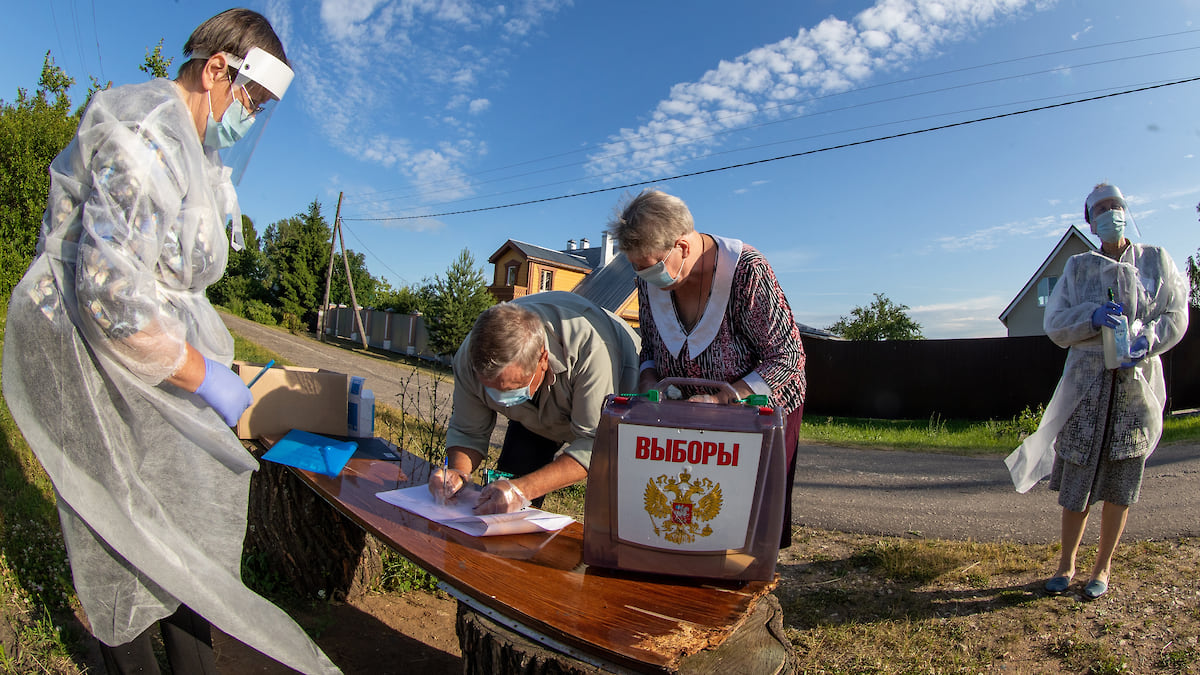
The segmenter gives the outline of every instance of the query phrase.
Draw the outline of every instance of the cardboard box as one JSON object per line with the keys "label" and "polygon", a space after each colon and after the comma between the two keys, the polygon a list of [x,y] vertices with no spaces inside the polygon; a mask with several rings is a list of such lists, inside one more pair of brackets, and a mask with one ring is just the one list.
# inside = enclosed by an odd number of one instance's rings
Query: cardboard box
{"label": "cardboard box", "polygon": [[[236,429],[239,438],[252,440],[264,436],[280,436],[293,429],[328,435],[347,436],[349,375],[316,368],[285,366],[273,366],[253,385],[254,402],[239,419]],[[247,383],[257,375],[265,364],[253,364],[235,360],[231,368]]]}

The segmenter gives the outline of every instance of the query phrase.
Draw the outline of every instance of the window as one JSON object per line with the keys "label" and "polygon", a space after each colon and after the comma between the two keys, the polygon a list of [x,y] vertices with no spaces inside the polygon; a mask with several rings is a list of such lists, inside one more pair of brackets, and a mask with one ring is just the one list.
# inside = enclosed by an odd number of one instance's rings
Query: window
{"label": "window", "polygon": [[548,291],[553,289],[553,271],[549,270],[542,270],[540,280],[539,291]]}
{"label": "window", "polygon": [[1052,276],[1040,279],[1037,286],[1037,303],[1038,307],[1045,307],[1057,281],[1058,277]]}
{"label": "window", "polygon": [[515,264],[512,264],[506,267],[506,275],[505,286],[515,286],[517,282],[517,278],[519,266]]}

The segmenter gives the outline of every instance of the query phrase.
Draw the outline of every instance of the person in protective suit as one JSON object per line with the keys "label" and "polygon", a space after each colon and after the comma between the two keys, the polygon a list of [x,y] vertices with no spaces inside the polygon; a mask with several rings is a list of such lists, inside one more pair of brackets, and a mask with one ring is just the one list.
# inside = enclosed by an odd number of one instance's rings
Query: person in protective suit
{"label": "person in protective suit", "polygon": [[[1055,344],[1069,348],[1063,375],[1036,432],[1006,459],[1017,490],[1023,493],[1047,474],[1063,508],[1061,523],[1062,547],[1058,569],[1045,586],[1052,595],[1067,591],[1075,574],[1076,557],[1091,505],[1103,501],[1100,537],[1094,564],[1081,594],[1088,599],[1096,599],[1108,591],[1112,558],[1126,523],[1129,506],[1138,500],[1146,460],[1161,437],[1165,387],[1160,356],[1181,340],[1188,326],[1188,284],[1166,251],[1159,247],[1129,242],[1125,227],[1134,221],[1127,202],[1117,187],[1102,182],[1085,199],[1085,218],[1101,241],[1101,248],[1070,257],[1045,307],[1044,328]],[[1111,369],[1106,365],[1102,332],[1120,327],[1122,315],[1128,323],[1129,353]]]}
{"label": "person in protective suit", "polygon": [[53,482],[75,588],[110,673],[158,672],[149,632],[158,621],[174,673],[215,673],[210,624],[303,673],[335,673],[339,670],[284,612],[243,585],[239,574],[250,478],[258,463],[229,429],[253,400],[248,387],[230,369],[234,341],[204,293],[223,274],[230,246],[223,225],[231,220],[233,245],[241,244],[241,219],[233,186],[271,112],[293,77],[281,43],[266,18],[250,10],[232,9],[203,22],[188,39],[177,80],[159,79],[96,93],[82,117],[76,137],[50,165],[52,181],[36,258],[10,298],[2,387],[17,424]]}

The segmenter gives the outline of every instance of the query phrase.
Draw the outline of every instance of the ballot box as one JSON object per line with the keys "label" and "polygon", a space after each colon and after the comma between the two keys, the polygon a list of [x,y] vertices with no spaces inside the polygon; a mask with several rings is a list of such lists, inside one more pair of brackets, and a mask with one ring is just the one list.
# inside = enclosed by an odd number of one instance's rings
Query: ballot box
{"label": "ballot box", "polygon": [[[764,396],[750,403],[717,404],[665,399],[662,388],[645,395],[611,395],[606,398],[597,431],[588,478],[583,539],[583,561],[591,566],[664,574],[739,580],[773,580],[786,498],[786,470],[783,411],[770,406]],[[727,383],[669,377],[659,387],[728,387]]]}

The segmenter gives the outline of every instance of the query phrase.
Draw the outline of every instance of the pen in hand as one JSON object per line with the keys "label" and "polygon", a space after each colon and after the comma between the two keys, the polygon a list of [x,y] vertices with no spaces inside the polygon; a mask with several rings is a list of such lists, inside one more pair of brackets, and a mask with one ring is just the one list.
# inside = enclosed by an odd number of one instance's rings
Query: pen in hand
{"label": "pen in hand", "polygon": [[444,456],[443,467],[442,502],[445,503],[447,499],[446,490],[447,492],[448,468],[448,451]]}

